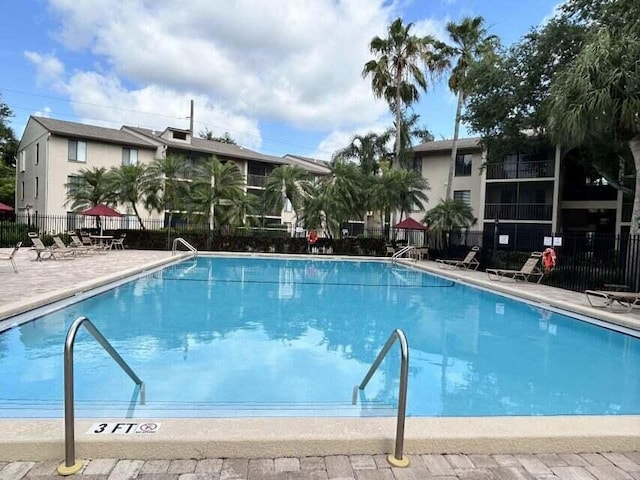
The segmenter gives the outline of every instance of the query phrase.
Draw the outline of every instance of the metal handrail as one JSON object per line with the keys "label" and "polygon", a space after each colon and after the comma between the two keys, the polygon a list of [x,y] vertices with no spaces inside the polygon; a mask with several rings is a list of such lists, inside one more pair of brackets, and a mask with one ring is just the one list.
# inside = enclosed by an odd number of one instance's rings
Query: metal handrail
{"label": "metal handrail", "polygon": [[172,247],[172,256],[176,254],[178,242],[182,244],[193,253],[194,257],[197,257],[198,253],[197,249],[194,247],[183,238],[179,237],[174,239]]}
{"label": "metal handrail", "polygon": [[399,393],[395,449],[394,455],[389,455],[387,459],[391,465],[398,467],[407,467],[409,464],[409,459],[403,455],[404,431],[406,412],[409,354],[408,343],[404,332],[400,329],[395,329],[387,341],[357,389],[363,390],[377,369],[395,341],[399,341],[401,353],[401,363]]}
{"label": "metal handrail", "polygon": [[413,250],[417,247],[410,245],[404,247],[397,252],[394,253],[391,258],[392,259],[392,263],[397,259],[409,252]]}
{"label": "metal handrail", "polygon": [[75,437],[74,426],[75,422],[74,405],[74,375],[73,352],[75,338],[80,327],[84,325],[96,340],[140,388],[140,404],[145,405],[145,384],[135,373],[87,317],[79,317],[71,325],[67,333],[64,350],[64,399],[65,421],[65,462],[58,467],[58,472],[62,475],[71,475],[82,469],[83,461],[75,459]]}

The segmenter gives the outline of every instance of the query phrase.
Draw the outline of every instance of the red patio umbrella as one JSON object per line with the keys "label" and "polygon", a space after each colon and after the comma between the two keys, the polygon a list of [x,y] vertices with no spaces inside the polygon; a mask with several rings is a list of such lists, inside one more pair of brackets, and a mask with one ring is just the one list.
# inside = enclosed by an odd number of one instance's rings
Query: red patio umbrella
{"label": "red patio umbrella", "polygon": [[0,202],[0,212],[13,212],[14,210],[14,208],[10,206]]}
{"label": "red patio umbrella", "polygon": [[[99,204],[88,209],[78,213],[82,215],[101,217],[103,216],[110,217],[117,217],[123,215],[114,209],[106,205],[102,204]],[[102,237],[103,229],[102,222],[100,220],[100,234]]]}
{"label": "red patio umbrella", "polygon": [[422,224],[416,220],[409,217],[394,225],[394,228],[400,229],[415,230],[428,230],[428,227]]}

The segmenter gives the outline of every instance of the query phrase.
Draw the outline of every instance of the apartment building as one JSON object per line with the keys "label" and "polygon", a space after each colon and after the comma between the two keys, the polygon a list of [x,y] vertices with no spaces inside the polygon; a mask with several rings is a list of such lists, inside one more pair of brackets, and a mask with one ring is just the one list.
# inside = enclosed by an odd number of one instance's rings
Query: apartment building
{"label": "apartment building", "polygon": [[[266,155],[245,148],[241,146],[194,137],[191,131],[169,127],[162,131],[157,131],[130,126],[113,129],[41,117],[31,116],[21,139],[18,150],[16,181],[16,212],[33,216],[67,216],[69,229],[75,228],[79,221],[76,213],[71,211],[67,201],[67,190],[78,176],[80,170],[103,167],[107,169],[125,164],[149,164],[155,159],[175,154],[183,157],[189,166],[194,166],[213,155],[224,161],[233,161],[246,178],[246,191],[263,198],[266,179],[273,169],[281,165],[297,163],[290,159]],[[264,217],[272,224],[290,223],[295,215],[288,205],[282,212],[270,211]],[[144,220],[168,221],[168,214],[146,211],[141,204],[139,210]],[[123,217],[119,220],[121,228],[131,228],[137,223],[125,207],[120,207]],[[303,161],[300,165],[316,175],[329,170],[320,164]]]}
{"label": "apartment building", "polygon": [[[514,241],[532,235],[549,235],[556,232],[593,232],[617,234],[629,232],[631,212],[631,203],[625,202],[622,193],[612,187],[600,176],[584,167],[576,151],[563,152],[559,147],[524,153],[515,152],[503,158],[501,162],[486,163],[487,152],[483,150],[479,138],[459,139],[453,183],[453,196],[471,206],[477,219],[477,230],[508,236]],[[432,208],[445,198],[451,154],[452,140],[444,140],[424,143],[414,148],[414,165],[429,182],[431,189],[427,193],[430,198],[425,210]]]}

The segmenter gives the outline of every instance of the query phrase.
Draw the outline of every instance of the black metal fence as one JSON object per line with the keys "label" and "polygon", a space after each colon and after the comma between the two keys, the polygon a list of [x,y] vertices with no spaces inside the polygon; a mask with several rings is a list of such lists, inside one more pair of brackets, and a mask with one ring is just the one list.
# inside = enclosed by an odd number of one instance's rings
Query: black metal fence
{"label": "black metal fence", "polygon": [[[430,258],[463,258],[472,245],[480,245],[480,269],[491,268],[520,269],[532,251],[542,251],[549,246],[555,249],[558,265],[542,279],[544,284],[565,289],[579,291],[608,288],[612,285],[623,286],[634,292],[640,291],[640,236],[618,235],[588,232],[570,232],[550,234],[543,230],[529,229],[525,233],[501,228],[491,228],[485,231],[465,231],[439,235],[423,231],[388,228],[366,228],[360,223],[349,223],[331,238],[320,238],[314,247],[320,252],[348,255],[385,255],[387,244],[397,247],[408,244],[429,247]],[[163,221],[145,222],[145,229],[141,228],[137,220],[117,218],[108,219],[102,218],[104,233],[116,235],[126,231],[128,247],[140,249],[169,249],[174,238],[183,237],[200,250],[251,251],[286,253],[307,253],[309,249],[304,230],[293,234],[283,226],[274,226],[270,228],[246,227],[211,229],[206,225],[176,225],[168,228]],[[10,247],[20,241],[30,246],[27,233],[36,230],[50,243],[50,234],[62,234],[70,230],[83,230],[98,234],[99,226],[94,217],[70,218],[63,216],[17,216],[0,220],[0,247]]]}

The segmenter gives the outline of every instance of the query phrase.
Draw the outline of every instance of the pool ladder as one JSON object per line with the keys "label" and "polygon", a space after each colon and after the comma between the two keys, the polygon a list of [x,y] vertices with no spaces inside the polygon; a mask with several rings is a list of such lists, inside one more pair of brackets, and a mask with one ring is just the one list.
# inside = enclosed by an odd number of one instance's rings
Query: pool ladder
{"label": "pool ladder", "polygon": [[64,350],[64,399],[65,421],[65,460],[58,468],[58,474],[65,476],[72,475],[80,471],[84,461],[75,459],[75,434],[74,430],[75,424],[74,401],[74,376],[73,353],[75,338],[80,327],[84,326],[107,352],[139,387],[140,399],[140,404],[145,405],[145,385],[113,347],[87,317],[79,317],[71,325],[67,333]]}
{"label": "pool ladder", "polygon": [[369,381],[396,340],[400,343],[401,361],[399,395],[397,417],[396,436],[395,449],[394,454],[387,457],[388,462],[393,466],[398,467],[409,467],[409,458],[403,455],[404,435],[404,431],[406,411],[408,373],[409,358],[408,343],[404,332],[400,329],[396,329],[390,336],[362,381],[358,386],[354,387],[352,402],[355,406],[357,402],[358,390],[364,390]]}
{"label": "pool ladder", "polygon": [[396,260],[406,254],[416,249],[416,247],[412,245],[410,245],[404,247],[397,252],[392,255],[391,260],[392,258],[392,263],[395,263]]}
{"label": "pool ladder", "polygon": [[172,247],[172,256],[176,254],[177,250],[177,247],[179,243],[183,245],[189,250],[193,253],[194,258],[197,257],[198,253],[197,249],[194,247],[182,237],[178,237],[174,239]]}

